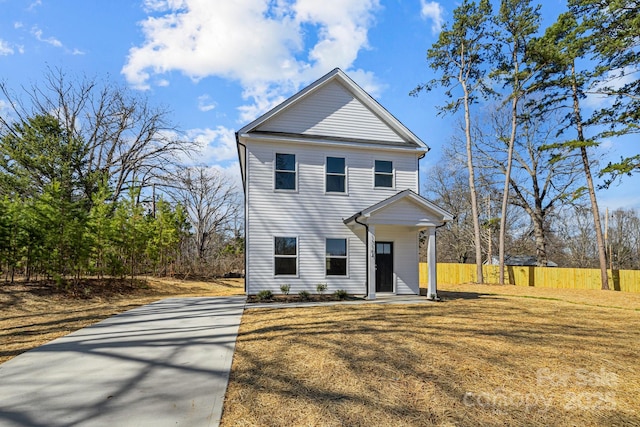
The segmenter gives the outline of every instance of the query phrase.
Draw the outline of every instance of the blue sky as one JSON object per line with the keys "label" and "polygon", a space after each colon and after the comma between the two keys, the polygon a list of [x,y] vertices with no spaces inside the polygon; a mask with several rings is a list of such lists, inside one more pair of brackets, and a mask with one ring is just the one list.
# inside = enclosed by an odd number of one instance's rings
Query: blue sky
{"label": "blue sky", "polygon": [[[154,104],[167,105],[172,112],[171,118],[187,136],[199,142],[203,150],[197,161],[226,172],[237,182],[239,177],[233,132],[260,114],[335,67],[340,67],[433,149],[421,162],[421,174],[441,160],[441,148],[449,143],[454,119],[437,116],[435,107],[444,101],[438,92],[409,97],[409,90],[433,77],[425,61],[426,50],[437,38],[439,29],[451,16],[457,2],[421,0],[222,0],[0,0],[0,79],[16,90],[42,80],[47,67],[58,67],[71,74],[110,79],[144,92]],[[601,208],[640,207],[639,177],[625,178],[622,185],[599,193]],[[612,160],[631,153],[634,143],[607,140],[598,153]],[[566,2],[560,0],[548,0],[543,3],[544,23],[551,23]],[[6,108],[5,100],[0,98],[0,111]]]}

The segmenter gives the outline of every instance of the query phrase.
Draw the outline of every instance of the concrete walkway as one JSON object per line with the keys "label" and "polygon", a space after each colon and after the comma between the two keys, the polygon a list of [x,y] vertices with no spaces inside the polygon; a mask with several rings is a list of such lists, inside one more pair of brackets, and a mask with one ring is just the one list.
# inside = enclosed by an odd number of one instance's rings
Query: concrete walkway
{"label": "concrete walkway", "polygon": [[201,298],[167,299],[128,311],[34,349],[0,365],[0,426],[58,427],[63,426],[154,426],[215,426],[219,424],[239,324],[245,303],[245,297],[213,297]]}

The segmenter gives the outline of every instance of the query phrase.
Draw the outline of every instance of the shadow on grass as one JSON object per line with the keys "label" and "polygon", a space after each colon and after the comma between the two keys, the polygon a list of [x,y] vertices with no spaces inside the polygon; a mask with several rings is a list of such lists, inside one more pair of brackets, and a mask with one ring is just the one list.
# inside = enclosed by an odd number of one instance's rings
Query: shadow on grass
{"label": "shadow on grass", "polygon": [[[609,313],[584,307],[559,308],[551,302],[515,300],[482,293],[460,292],[449,296],[466,303],[419,306],[341,306],[299,309],[262,309],[245,313],[238,342],[225,409],[224,425],[243,423],[251,425],[520,425],[621,425],[626,422],[640,423],[637,414],[628,412],[629,389],[578,388],[577,392],[593,396],[609,391],[619,394],[618,406],[608,407],[606,414],[590,410],[566,412],[566,396],[573,392],[578,380],[551,389],[542,387],[536,377],[540,369],[546,368],[555,374],[598,371],[603,364],[594,363],[603,353],[617,364],[605,366],[621,377],[635,371],[635,349],[640,343],[640,320],[636,315],[629,324]],[[535,403],[519,403],[525,396],[538,399]],[[482,396],[473,401],[465,398],[469,396]]]}
{"label": "shadow on grass", "polygon": [[438,296],[444,301],[461,299],[465,300],[482,298],[485,299],[505,299],[495,294],[489,293],[472,292],[454,291],[438,291]]}

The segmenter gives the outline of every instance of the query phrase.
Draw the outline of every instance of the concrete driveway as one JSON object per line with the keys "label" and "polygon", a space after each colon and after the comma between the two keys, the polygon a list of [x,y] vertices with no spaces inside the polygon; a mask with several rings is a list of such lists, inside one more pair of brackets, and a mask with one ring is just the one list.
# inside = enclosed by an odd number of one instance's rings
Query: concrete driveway
{"label": "concrete driveway", "polygon": [[34,349],[0,365],[0,426],[60,427],[65,426],[215,426],[219,423],[238,330],[245,303],[245,296],[232,297],[186,298],[167,299],[125,312]]}

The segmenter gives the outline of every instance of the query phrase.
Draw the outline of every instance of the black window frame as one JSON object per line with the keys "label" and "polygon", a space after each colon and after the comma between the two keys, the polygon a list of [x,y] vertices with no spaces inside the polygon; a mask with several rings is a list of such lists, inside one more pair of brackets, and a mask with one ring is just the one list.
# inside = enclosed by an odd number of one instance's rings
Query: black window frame
{"label": "black window frame", "polygon": [[[346,157],[341,157],[327,156],[325,160],[325,193],[347,194],[347,176]],[[342,191],[332,190],[329,189],[329,182],[332,177],[342,178]],[[332,167],[330,169],[329,160],[330,159],[342,160],[342,172],[334,172]]]}
{"label": "black window frame", "polygon": [[[374,188],[394,188],[394,172],[393,161],[387,160],[374,160]],[[390,178],[390,185],[378,185],[378,178]],[[388,163],[390,166],[390,171],[383,171],[378,169],[378,165],[384,163]]]}
{"label": "black window frame", "polygon": [[[281,191],[297,191],[297,161],[296,154],[288,153],[282,153],[276,152],[274,162],[274,190]],[[279,156],[293,156],[293,169],[278,168],[279,161],[278,160]],[[283,187],[279,186],[280,182],[278,178],[280,176],[284,176],[287,175],[293,175],[293,188]]]}
{"label": "black window frame", "polygon": [[[348,277],[348,264],[349,246],[347,238],[325,238],[325,276],[342,277]],[[344,255],[336,254],[329,253],[329,240],[339,240],[344,241]],[[345,271],[338,273],[333,272],[331,260],[340,260],[339,264]]]}
{"label": "black window frame", "polygon": [[[274,276],[281,276],[298,277],[298,263],[299,245],[298,236],[274,236],[274,248],[273,252],[274,256]],[[277,253],[281,247],[278,243],[278,239],[293,239],[295,243],[295,253]],[[295,270],[293,273],[287,272],[283,273],[279,272],[279,267],[287,267],[279,260],[291,260],[292,258],[294,261]],[[290,265],[290,261],[288,264]]]}

